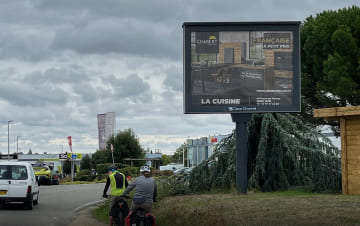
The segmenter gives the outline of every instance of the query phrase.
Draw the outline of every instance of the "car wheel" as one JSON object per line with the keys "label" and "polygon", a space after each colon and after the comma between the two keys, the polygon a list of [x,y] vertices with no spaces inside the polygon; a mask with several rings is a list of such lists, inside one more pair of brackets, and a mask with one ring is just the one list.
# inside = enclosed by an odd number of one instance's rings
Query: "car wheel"
{"label": "car wheel", "polygon": [[33,197],[32,195],[30,201],[25,202],[25,205],[27,209],[32,210],[33,208],[33,203],[34,205],[33,201]]}
{"label": "car wheel", "polygon": [[33,205],[38,205],[39,193],[37,196],[37,200],[33,200]]}

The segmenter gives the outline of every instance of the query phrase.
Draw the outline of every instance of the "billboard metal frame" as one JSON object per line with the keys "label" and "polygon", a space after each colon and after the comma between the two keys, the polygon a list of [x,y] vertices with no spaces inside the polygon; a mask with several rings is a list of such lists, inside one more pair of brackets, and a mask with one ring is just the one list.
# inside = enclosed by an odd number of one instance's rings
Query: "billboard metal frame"
{"label": "billboard metal frame", "polygon": [[[183,61],[184,69],[184,75],[183,79],[184,87],[184,114],[202,114],[241,113],[256,113],[279,112],[301,112],[301,106],[300,59],[300,26],[301,22],[295,21],[289,21],[287,22],[185,22],[183,25],[184,56]],[[266,35],[271,35],[271,32],[277,33],[286,32],[292,32],[292,56],[290,56],[292,63],[292,89],[288,99],[292,99],[286,104],[279,104],[276,106],[271,105],[267,106],[260,106],[257,101],[250,104],[250,96],[249,99],[249,105],[235,103],[213,104],[205,104],[193,103],[193,97],[194,96],[192,89],[193,82],[191,78],[192,74],[191,32],[203,32],[216,33],[212,35],[213,39],[217,39],[216,32],[260,32],[269,33]],[[211,47],[207,49],[201,49],[202,52],[213,51]],[[263,71],[262,77],[265,82],[266,77]],[[262,49],[266,49],[270,47],[264,45]],[[264,99],[266,99],[268,94],[264,93]],[[216,93],[211,96],[216,98]],[[281,66],[286,68],[286,64]]]}

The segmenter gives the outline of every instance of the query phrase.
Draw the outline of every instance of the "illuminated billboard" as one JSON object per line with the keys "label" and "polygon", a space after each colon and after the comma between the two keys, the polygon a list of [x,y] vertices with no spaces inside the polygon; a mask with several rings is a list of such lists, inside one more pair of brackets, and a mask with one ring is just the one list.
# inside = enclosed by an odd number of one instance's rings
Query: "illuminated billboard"
{"label": "illuminated billboard", "polygon": [[225,23],[209,22],[197,23],[183,23],[184,37],[184,113],[240,113],[273,112],[300,112],[300,44],[299,37],[300,22],[233,22]]}

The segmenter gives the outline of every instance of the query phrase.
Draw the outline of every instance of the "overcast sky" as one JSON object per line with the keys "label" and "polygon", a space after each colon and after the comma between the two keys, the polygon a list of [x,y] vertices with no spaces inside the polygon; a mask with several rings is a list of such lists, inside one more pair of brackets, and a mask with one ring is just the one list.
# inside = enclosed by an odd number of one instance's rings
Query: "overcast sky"
{"label": "overcast sky", "polygon": [[360,5],[359,0],[246,0],[137,0],[64,0],[60,1],[42,0],[0,0],[0,89],[0,152],[7,155],[8,147],[8,120],[14,120],[10,125],[10,153],[16,152],[17,136],[21,136],[19,140],[19,148],[26,154],[30,148],[35,153],[58,153],[62,150],[69,151],[66,136],[73,136],[73,151],[84,153],[95,152],[98,146],[97,113],[116,112],[117,130],[131,128],[140,139],[140,143],[144,148],[159,149],[164,153],[171,154],[188,138],[197,138],[205,136],[230,133],[235,127],[229,114],[213,115],[183,115],[182,68],[182,24],[186,22],[209,21],[216,22],[237,21],[303,21],[308,17],[326,10],[335,10],[354,5]]}

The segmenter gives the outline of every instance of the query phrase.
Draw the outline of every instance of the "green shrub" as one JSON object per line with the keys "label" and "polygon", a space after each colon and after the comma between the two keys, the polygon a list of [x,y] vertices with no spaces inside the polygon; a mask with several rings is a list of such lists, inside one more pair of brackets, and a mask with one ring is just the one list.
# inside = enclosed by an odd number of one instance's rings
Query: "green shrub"
{"label": "green shrub", "polygon": [[153,170],[152,169],[151,174],[153,177],[166,176],[172,176],[174,174],[172,170],[167,170],[161,171],[157,170]]}
{"label": "green shrub", "polygon": [[139,176],[139,167],[127,167],[125,168],[124,168],[118,170],[126,176],[126,177],[128,176],[135,177]]}
{"label": "green shrub", "polygon": [[110,163],[104,163],[100,164],[96,164],[96,172],[99,174],[106,174],[109,166],[113,164]]}
{"label": "green shrub", "polygon": [[90,170],[88,169],[84,169],[82,170],[78,173],[77,173],[75,178],[73,179],[76,181],[92,181],[97,177],[94,175],[92,175]]}
{"label": "green shrub", "polygon": [[91,175],[91,171],[88,169],[85,169],[81,170],[78,174],[77,172],[77,176],[90,175]]}
{"label": "green shrub", "polygon": [[98,174],[97,176],[97,180],[101,180],[106,179],[108,174]]}
{"label": "green shrub", "polygon": [[127,164],[119,163],[117,163],[115,164],[118,169],[123,169],[124,168],[131,167]]}
{"label": "green shrub", "polygon": [[[114,165],[111,163],[103,163],[101,164],[97,164],[96,166],[96,170],[98,174],[106,174],[108,170],[109,166]],[[129,168],[130,166],[126,164],[119,163],[115,163],[116,168],[119,169]]]}

